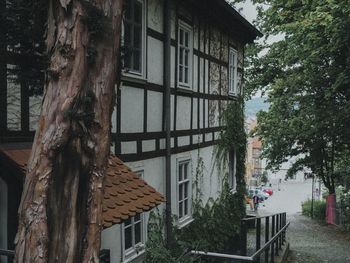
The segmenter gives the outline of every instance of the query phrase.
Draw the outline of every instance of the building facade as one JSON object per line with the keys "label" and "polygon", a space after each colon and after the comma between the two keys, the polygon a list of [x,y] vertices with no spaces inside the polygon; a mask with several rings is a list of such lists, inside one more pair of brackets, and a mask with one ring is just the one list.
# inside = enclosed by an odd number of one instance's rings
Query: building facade
{"label": "building facade", "polygon": [[[177,225],[184,227],[192,222],[192,201],[196,190],[193,186],[199,161],[204,164],[201,183],[204,204],[209,198],[216,198],[220,194],[223,175],[218,173],[214,166],[213,152],[222,126],[219,116],[227,104],[237,99],[243,92],[243,72],[244,46],[261,34],[233,8],[223,0],[205,1],[194,0],[186,1],[170,1],[170,7],[166,6],[162,0],[128,0],[125,9],[122,40],[122,70],[121,85],[116,88],[117,99],[112,117],[112,142],[111,151],[127,165],[132,171],[169,200],[172,214],[178,218]],[[6,99],[2,99],[0,106],[2,111],[1,126],[1,148],[15,147],[19,144],[30,148],[40,110],[41,96],[27,91],[27,84],[14,81],[16,76],[11,74],[11,68],[17,64],[9,61],[2,65],[1,90]],[[111,262],[141,262],[147,237],[147,224],[149,215],[144,206],[138,213],[128,213],[118,221],[114,221],[102,232],[102,249],[110,250]],[[230,153],[230,167],[226,172],[230,178],[231,186],[235,190],[235,153]],[[170,107],[170,130],[166,129],[166,106]],[[166,56],[166,35],[170,35],[170,56]],[[170,132],[170,156],[167,156],[167,132]],[[170,104],[167,105],[167,82],[170,83]],[[166,158],[171,159],[167,178]],[[171,69],[168,80],[165,73],[167,67]],[[166,191],[167,185],[171,186],[170,193]],[[160,206],[160,211],[164,210],[165,204]],[[170,28],[165,27],[168,21]]]}

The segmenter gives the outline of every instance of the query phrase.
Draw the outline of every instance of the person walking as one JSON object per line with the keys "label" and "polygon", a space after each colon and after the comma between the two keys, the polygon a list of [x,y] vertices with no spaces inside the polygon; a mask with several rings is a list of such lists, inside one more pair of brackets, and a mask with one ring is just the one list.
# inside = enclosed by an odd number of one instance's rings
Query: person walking
{"label": "person walking", "polygon": [[259,197],[256,192],[253,197],[254,209],[254,211],[257,211],[258,210],[259,202]]}

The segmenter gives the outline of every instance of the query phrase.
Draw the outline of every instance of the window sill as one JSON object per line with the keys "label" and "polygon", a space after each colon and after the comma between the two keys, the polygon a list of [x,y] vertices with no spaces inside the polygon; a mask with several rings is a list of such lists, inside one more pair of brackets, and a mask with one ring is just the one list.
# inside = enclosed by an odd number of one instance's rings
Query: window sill
{"label": "window sill", "polygon": [[122,71],[121,81],[130,81],[144,83],[148,81],[144,75],[131,72],[128,72]]}
{"label": "window sill", "polygon": [[137,253],[135,249],[129,252],[129,255],[125,257],[125,259],[121,262],[124,263],[130,263],[139,258],[143,257],[145,253],[145,245],[142,245],[142,250]]}
{"label": "window sill", "polygon": [[177,90],[185,93],[192,94],[194,91],[193,92],[192,88],[183,86],[179,86],[177,89]]}
{"label": "window sill", "polygon": [[189,84],[182,83],[178,83],[178,87],[176,88],[186,91],[191,91],[193,90],[191,85]]}
{"label": "window sill", "polygon": [[178,223],[178,227],[181,229],[192,223],[194,220],[191,216],[187,216],[187,217],[180,219],[179,219]]}

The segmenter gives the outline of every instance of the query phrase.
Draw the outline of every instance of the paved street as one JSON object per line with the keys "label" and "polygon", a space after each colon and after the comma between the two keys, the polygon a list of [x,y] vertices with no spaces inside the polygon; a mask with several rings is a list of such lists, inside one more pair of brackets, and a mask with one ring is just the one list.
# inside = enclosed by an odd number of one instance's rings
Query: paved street
{"label": "paved street", "polygon": [[288,214],[288,219],[291,223],[289,228],[287,237],[290,244],[291,251],[288,260],[291,263],[316,263],[320,262],[341,263],[350,262],[350,234],[346,234],[339,228],[335,226],[329,226],[320,224],[301,215],[301,202],[311,197],[311,180],[304,183],[290,182],[283,182],[280,186],[280,191],[277,190],[277,185],[274,186],[274,195],[269,198],[265,203],[265,207],[261,206],[259,210],[259,214],[276,213],[286,211]]}

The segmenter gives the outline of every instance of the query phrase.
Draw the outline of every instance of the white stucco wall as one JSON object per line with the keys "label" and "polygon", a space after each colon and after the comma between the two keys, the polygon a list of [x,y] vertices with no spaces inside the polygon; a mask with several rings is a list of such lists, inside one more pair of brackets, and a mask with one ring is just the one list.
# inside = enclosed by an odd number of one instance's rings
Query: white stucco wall
{"label": "white stucco wall", "polygon": [[[121,101],[121,133],[128,133],[143,132],[143,119],[144,97],[144,91],[141,89],[131,87],[123,86],[121,89],[121,95],[123,99]],[[137,101],[137,103],[130,103],[130,101]]]}

